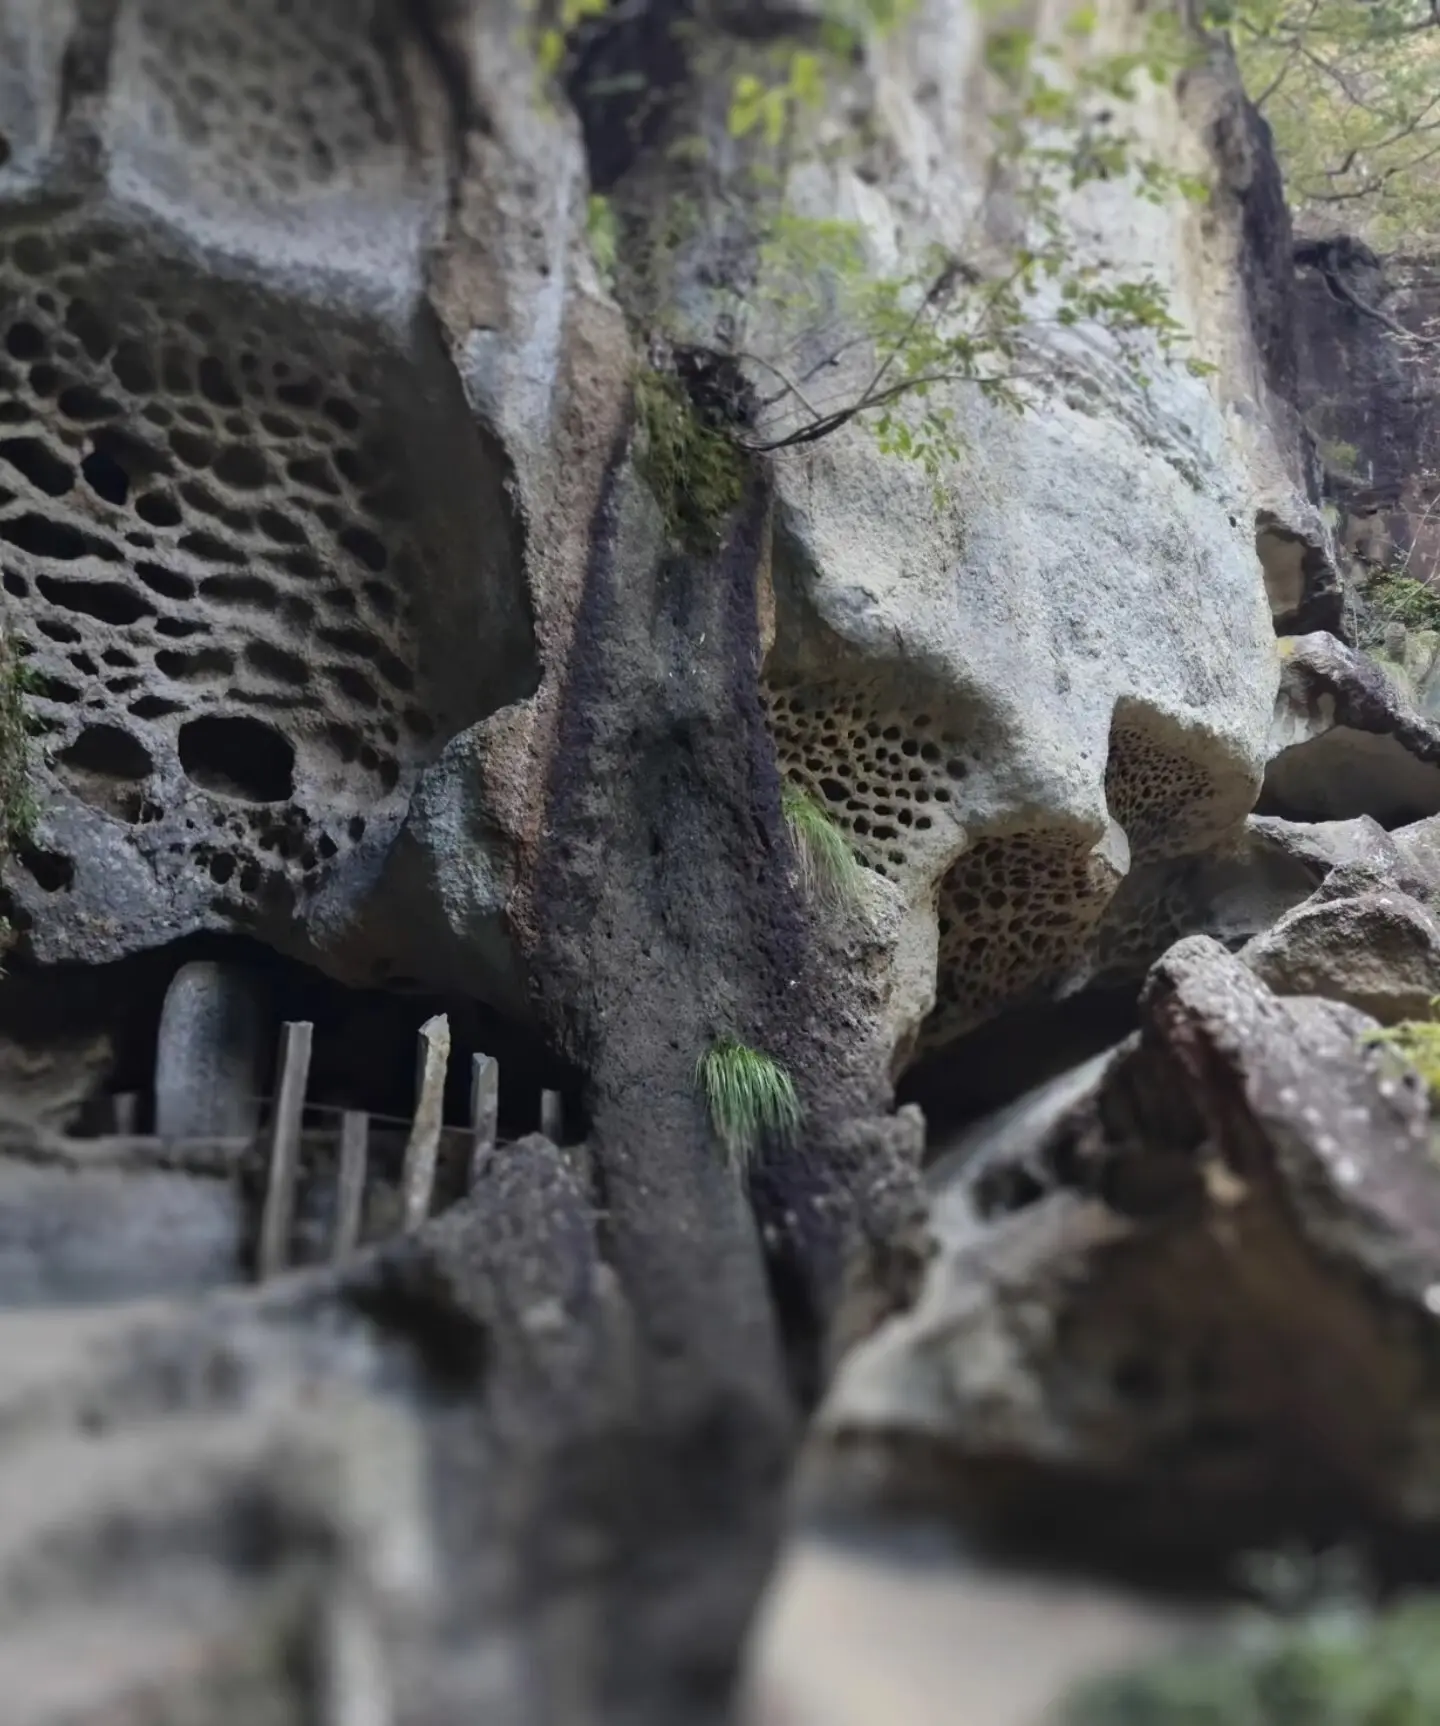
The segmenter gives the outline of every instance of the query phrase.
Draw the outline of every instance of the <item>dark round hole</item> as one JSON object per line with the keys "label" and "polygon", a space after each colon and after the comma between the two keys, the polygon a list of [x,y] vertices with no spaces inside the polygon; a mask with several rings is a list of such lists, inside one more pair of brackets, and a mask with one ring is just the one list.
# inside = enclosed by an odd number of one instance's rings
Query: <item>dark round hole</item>
{"label": "dark round hole", "polygon": [[253,717],[205,715],[186,723],[179,732],[178,746],[181,764],[186,776],[206,790],[252,803],[282,802],[293,794],[295,756],[293,745],[277,730]]}

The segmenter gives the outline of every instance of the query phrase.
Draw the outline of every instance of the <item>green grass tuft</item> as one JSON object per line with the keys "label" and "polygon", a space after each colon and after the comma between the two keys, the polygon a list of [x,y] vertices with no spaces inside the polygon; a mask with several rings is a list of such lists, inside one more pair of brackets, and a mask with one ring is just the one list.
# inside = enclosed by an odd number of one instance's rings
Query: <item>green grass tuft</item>
{"label": "green grass tuft", "polygon": [[703,423],[679,378],[647,368],[635,377],[635,403],[641,438],[636,461],[663,515],[671,540],[682,549],[698,556],[713,553],[719,546],[726,522],[742,500],[745,478],[745,457],[730,438]]}
{"label": "green grass tuft", "polygon": [[[1433,1018],[1429,1020],[1406,1020],[1386,1028],[1367,1032],[1362,1039],[1364,1045],[1382,1045],[1393,1049],[1416,1070],[1433,1095],[1440,1095],[1440,1020]],[[1431,1001],[1432,1015],[1440,1006],[1440,996]]]}
{"label": "green grass tuft", "polygon": [[787,782],[782,789],[782,810],[799,863],[802,883],[808,896],[835,906],[855,899],[860,889],[863,865],[858,860],[845,833],[821,803],[802,787]]}
{"label": "green grass tuft", "polygon": [[789,1144],[799,1129],[803,1111],[792,1081],[783,1068],[770,1057],[725,1035],[717,1039],[697,1062],[696,1081],[707,1106],[712,1125],[731,1165],[738,1170],[746,1169],[766,1143]]}

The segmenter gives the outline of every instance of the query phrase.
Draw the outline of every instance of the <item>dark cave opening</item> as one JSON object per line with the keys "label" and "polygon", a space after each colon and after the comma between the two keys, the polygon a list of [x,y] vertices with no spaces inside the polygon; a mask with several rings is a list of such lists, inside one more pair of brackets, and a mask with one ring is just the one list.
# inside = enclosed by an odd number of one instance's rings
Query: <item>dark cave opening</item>
{"label": "dark cave opening", "polygon": [[[66,1129],[83,1136],[111,1131],[114,1096],[129,1094],[139,1098],[136,1131],[152,1132],[158,1034],[166,992],[181,966],[204,959],[244,968],[255,979],[271,1038],[264,1094],[272,1092],[274,1054],[283,1020],[308,1020],[315,1028],[307,1099],[312,1106],[366,1111],[379,1120],[408,1121],[414,1112],[419,1027],[437,1013],[447,1014],[452,1032],[444,1115],[446,1126],[462,1128],[469,1124],[472,1055],[490,1054],[499,1064],[499,1137],[509,1141],[539,1128],[541,1090],[560,1093],[568,1140],[583,1136],[582,1076],[547,1050],[539,1036],[476,1000],[415,989],[352,988],[243,936],[199,935],[109,964],[39,967],[14,957],[0,987],[0,1098],[9,1113],[27,1110],[26,1083],[44,1083],[45,1066],[77,1059],[72,1053],[107,1037],[113,1054]],[[5,1058],[4,1045],[24,1053],[19,1060]]]}
{"label": "dark cave opening", "polygon": [[189,721],[179,730],[178,749],[182,768],[188,778],[205,789],[251,803],[285,802],[294,792],[295,746],[276,729],[252,717],[208,714]]}
{"label": "dark cave opening", "polygon": [[1139,982],[1123,986],[1087,989],[1061,1000],[1015,1008],[916,1063],[897,1085],[896,1104],[917,1103],[925,1113],[930,1159],[944,1152],[948,1140],[1037,1087],[1121,1041],[1138,1027]]}

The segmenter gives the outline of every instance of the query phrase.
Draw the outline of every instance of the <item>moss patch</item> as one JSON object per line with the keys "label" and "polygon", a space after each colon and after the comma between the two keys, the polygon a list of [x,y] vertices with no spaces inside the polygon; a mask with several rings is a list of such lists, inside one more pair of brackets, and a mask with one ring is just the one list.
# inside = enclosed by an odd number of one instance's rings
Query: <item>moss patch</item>
{"label": "moss patch", "polygon": [[663,515],[670,538],[681,550],[705,556],[718,548],[726,524],[743,497],[746,469],[745,456],[728,436],[703,422],[679,378],[651,369],[638,371],[634,387],[638,428],[637,465]]}
{"label": "moss patch", "polygon": [[[1440,1093],[1440,1022],[1433,1018],[1429,1020],[1406,1020],[1389,1027],[1367,1032],[1361,1041],[1366,1045],[1382,1045],[1393,1049],[1413,1067],[1429,1088],[1432,1097]],[[1432,1014],[1440,1003],[1440,997],[1431,1002]]]}
{"label": "moss patch", "polygon": [[1231,1645],[1186,1655],[1096,1684],[1074,1700],[1062,1717],[1063,1726],[1431,1726],[1440,1719],[1440,1597],[1423,1595],[1376,1616],[1357,1610],[1326,1611],[1294,1622],[1268,1621]]}
{"label": "moss patch", "polygon": [[0,855],[13,843],[28,838],[36,815],[30,780],[30,748],[25,697],[33,682],[21,652],[13,641],[0,636]]}

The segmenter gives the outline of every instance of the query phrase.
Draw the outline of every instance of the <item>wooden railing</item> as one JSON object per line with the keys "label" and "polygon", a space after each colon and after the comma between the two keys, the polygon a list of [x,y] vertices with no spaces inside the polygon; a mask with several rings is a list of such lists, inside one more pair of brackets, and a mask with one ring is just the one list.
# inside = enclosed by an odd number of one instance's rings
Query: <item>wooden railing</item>
{"label": "wooden railing", "polygon": [[[75,1166],[172,1168],[208,1175],[237,1175],[248,1169],[264,1176],[254,1270],[261,1281],[282,1272],[292,1263],[302,1152],[312,1168],[316,1155],[337,1157],[333,1223],[326,1257],[334,1264],[352,1255],[360,1243],[372,1170],[372,1129],[383,1129],[392,1172],[398,1136],[405,1135],[397,1219],[387,1226],[406,1233],[425,1223],[433,1208],[442,1144],[446,1147],[451,1190],[458,1190],[454,1157],[464,1157],[463,1186],[472,1188],[498,1142],[499,1066],[494,1057],[476,1053],[471,1062],[467,1128],[445,1127],[443,1109],[451,1050],[449,1020],[442,1014],[426,1022],[419,1032],[415,1109],[409,1120],[312,1103],[307,1099],[313,1031],[310,1022],[287,1022],[281,1028],[273,1098],[254,1099],[262,1123],[259,1137],[166,1140],[136,1132],[141,1099],[131,1093],[113,1097],[115,1133],[96,1139],[50,1139],[38,1148]],[[540,1131],[560,1145],[562,1113],[560,1093],[547,1090],[540,1095]]]}

